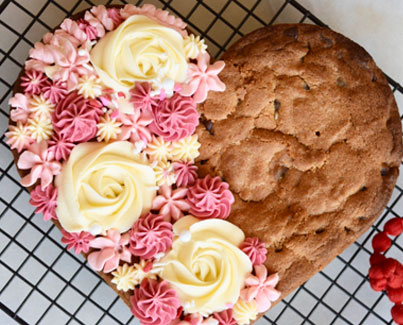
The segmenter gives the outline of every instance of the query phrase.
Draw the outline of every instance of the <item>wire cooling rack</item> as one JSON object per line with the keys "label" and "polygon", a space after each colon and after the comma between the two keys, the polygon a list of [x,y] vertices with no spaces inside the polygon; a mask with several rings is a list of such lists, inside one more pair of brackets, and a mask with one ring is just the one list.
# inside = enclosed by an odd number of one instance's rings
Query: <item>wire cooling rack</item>
{"label": "wire cooling rack", "polygon": [[[9,112],[8,101],[11,95],[12,86],[33,43],[69,15],[97,4],[121,4],[125,1],[53,0],[6,0],[0,4],[0,135],[0,269],[0,324],[84,324],[138,324],[122,301],[86,264],[83,258],[69,252],[60,242],[61,234],[52,223],[43,221],[40,216],[34,216],[33,209],[29,204],[29,195],[19,184],[19,177],[3,134],[7,128]],[[323,270],[278,304],[259,321],[259,325],[269,324],[288,325],[306,324],[323,325],[392,324],[390,313],[391,304],[385,294],[373,292],[368,285],[367,276],[369,255],[371,251],[370,240],[388,219],[403,213],[403,177],[400,177],[387,208],[371,229]],[[191,28],[206,39],[211,53],[218,58],[228,46],[245,34],[264,25],[282,22],[299,22],[326,25],[294,0],[155,0],[147,2],[169,10],[189,23]],[[403,237],[395,239],[388,255],[403,259]],[[388,78],[397,100],[403,109],[403,89],[399,84]],[[140,5],[143,1],[131,1]]]}

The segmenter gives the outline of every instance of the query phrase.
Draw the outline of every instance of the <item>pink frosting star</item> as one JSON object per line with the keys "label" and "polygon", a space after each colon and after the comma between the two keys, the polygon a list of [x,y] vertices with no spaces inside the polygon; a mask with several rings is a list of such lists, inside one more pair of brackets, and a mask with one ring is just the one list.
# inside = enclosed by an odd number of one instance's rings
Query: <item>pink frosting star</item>
{"label": "pink frosting star", "polygon": [[100,250],[92,252],[88,256],[88,263],[94,270],[99,271],[103,270],[104,273],[108,273],[114,270],[118,267],[120,259],[129,263],[131,262],[131,254],[127,246],[129,242],[130,237],[129,233],[126,233],[121,236],[120,232],[115,229],[108,229],[106,237],[98,237],[90,242],[90,247],[95,248]]}
{"label": "pink frosting star", "polygon": [[176,185],[179,187],[183,187],[192,186],[195,182],[197,178],[197,166],[190,162],[175,162],[174,161],[173,166],[175,173]]}
{"label": "pink frosting star", "polygon": [[49,146],[48,150],[54,154],[56,160],[60,161],[61,160],[67,160],[71,152],[75,145],[71,142],[67,141],[63,135],[55,134],[49,142]]}
{"label": "pink frosting star", "polygon": [[262,264],[266,261],[267,250],[264,243],[259,241],[259,239],[255,237],[251,238],[246,238],[242,244],[241,242],[240,248],[250,259],[253,265],[257,265]]}
{"label": "pink frosting star", "polygon": [[241,298],[248,302],[255,300],[257,304],[259,313],[267,311],[271,306],[272,302],[276,301],[281,295],[281,293],[275,289],[275,287],[279,280],[278,274],[273,274],[267,277],[267,268],[263,265],[257,265],[253,267],[256,275],[250,274],[245,281],[246,288],[241,290]]}
{"label": "pink frosting star", "polygon": [[133,114],[120,114],[119,119],[122,124],[121,128],[121,132],[119,136],[119,140],[125,140],[129,139],[132,142],[136,142],[141,140],[145,143],[151,142],[152,137],[151,133],[148,127],[152,122],[152,117],[148,115],[141,113],[139,109],[135,109]]}
{"label": "pink frosting star", "polygon": [[61,81],[54,81],[51,83],[49,83],[43,87],[42,92],[43,90],[43,96],[47,99],[49,99],[51,103],[56,104],[66,96],[68,92],[66,88],[65,82]]}
{"label": "pink frosting star", "polygon": [[57,219],[56,213],[57,201],[57,188],[51,184],[44,189],[46,190],[42,190],[40,185],[36,186],[34,190],[31,193],[30,204],[38,208],[35,211],[36,214],[41,213],[43,214],[43,218],[46,222],[51,219]]}
{"label": "pink frosting star", "polygon": [[80,254],[81,252],[88,253],[88,252],[90,248],[90,243],[96,238],[88,232],[82,231],[79,233],[70,233],[62,229],[61,231],[63,235],[62,239],[61,240],[63,243],[68,245],[67,250],[74,249],[75,254]]}
{"label": "pink frosting star", "polygon": [[108,17],[112,19],[113,23],[113,29],[114,29],[122,23],[123,19],[120,13],[120,9],[116,8],[108,8],[107,11]]}
{"label": "pink frosting star", "polygon": [[232,203],[234,203],[234,198],[229,188],[228,183],[221,181],[220,177],[211,178],[208,174],[204,179],[197,179],[195,184],[189,188],[187,200],[190,205],[190,209],[189,212],[193,215],[199,218],[219,218],[224,219],[228,217],[230,213]]}
{"label": "pink frosting star", "polygon": [[172,191],[172,187],[165,184],[159,188],[159,195],[153,200],[152,210],[159,210],[159,215],[162,215],[166,221],[170,221],[172,217],[172,219],[177,220],[183,216],[183,211],[189,211],[190,206],[185,199],[187,194],[188,188],[178,188]]}
{"label": "pink frosting star", "polygon": [[81,43],[85,42],[88,38],[87,34],[80,28],[77,22],[71,19],[67,18],[62,22],[61,26],[60,24],[61,29],[62,29],[68,33],[76,38]]}
{"label": "pink frosting star", "polygon": [[18,168],[23,169],[31,169],[30,173],[21,179],[21,184],[26,187],[33,185],[38,179],[41,179],[41,189],[44,190],[52,181],[54,175],[58,175],[61,170],[61,163],[55,160],[54,159],[54,154],[48,151],[48,145],[46,141],[42,141],[39,143],[36,142],[31,145],[29,149],[23,152],[20,156],[18,162]]}
{"label": "pink frosting star", "polygon": [[165,281],[159,282],[157,280],[145,278],[141,283],[140,287],[135,289],[133,294],[130,299],[132,307],[131,311],[135,317],[139,319],[142,325],[157,325],[170,324],[170,322],[176,318],[180,303],[176,293],[174,289],[170,288],[169,284]]}
{"label": "pink frosting star", "polygon": [[15,122],[20,122],[24,123],[26,122],[28,118],[30,113],[28,105],[29,103],[29,96],[21,93],[16,93],[14,96],[9,99],[9,105],[15,108],[10,111],[11,120]]}
{"label": "pink frosting star", "polygon": [[109,31],[113,29],[114,27],[114,23],[113,18],[109,17],[108,12],[105,6],[101,5],[100,6],[92,7],[89,11],[88,9],[85,13],[84,19],[92,26],[96,29],[97,33],[97,37],[103,37],[105,34],[105,29]]}
{"label": "pink frosting star", "polygon": [[166,252],[167,250],[171,248],[173,239],[172,224],[165,221],[163,217],[149,213],[146,216],[139,218],[133,227],[130,233],[130,250],[133,255],[146,259],[151,259],[157,254]]}
{"label": "pink frosting star", "polygon": [[220,323],[215,318],[211,317],[205,318],[201,315],[199,313],[195,313],[193,314],[187,315],[183,321],[179,321],[176,325],[217,325]]}
{"label": "pink frosting star", "polygon": [[196,103],[200,103],[206,100],[207,96],[209,90],[218,91],[225,91],[225,84],[218,78],[218,74],[222,71],[225,65],[224,61],[218,61],[211,65],[209,65],[210,57],[208,53],[200,53],[197,58],[197,65],[190,62],[189,66],[188,77],[190,81],[187,83],[182,84],[181,94],[185,96],[189,96],[193,95],[193,98]]}
{"label": "pink frosting star", "polygon": [[153,107],[157,107],[158,105],[158,98],[156,97],[151,96],[151,87],[149,83],[148,82],[144,82],[142,83],[136,82],[135,87],[130,90],[130,102],[132,102],[133,103],[135,108],[139,109],[143,112],[147,113],[151,113]]}
{"label": "pink frosting star", "polygon": [[[96,27],[92,26],[89,22],[83,19],[78,19],[80,20],[77,20],[78,27],[86,34],[88,40],[92,41],[93,40],[97,38],[99,32]],[[103,31],[103,28],[102,29]]]}
{"label": "pink frosting star", "polygon": [[48,79],[42,72],[34,70],[30,70],[25,72],[25,75],[21,77],[21,85],[24,90],[24,92],[33,95],[37,95],[41,93],[43,88],[44,87],[50,84],[49,80]]}
{"label": "pink frosting star", "polygon": [[233,311],[232,309],[229,309],[216,313],[213,314],[215,319],[217,319],[219,325],[236,325],[237,323],[235,319],[233,317]]}

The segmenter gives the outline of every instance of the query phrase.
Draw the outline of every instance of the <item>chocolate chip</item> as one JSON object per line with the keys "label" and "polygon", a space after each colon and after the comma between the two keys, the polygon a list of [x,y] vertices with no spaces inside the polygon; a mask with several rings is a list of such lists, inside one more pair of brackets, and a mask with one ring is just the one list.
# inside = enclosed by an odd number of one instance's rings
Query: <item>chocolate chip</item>
{"label": "chocolate chip", "polygon": [[238,98],[237,101],[237,106],[240,106],[242,102],[242,100]]}
{"label": "chocolate chip", "polygon": [[364,216],[360,216],[359,215],[358,220],[362,221],[366,221],[368,218]]}
{"label": "chocolate chip", "polygon": [[336,80],[336,83],[338,86],[345,87],[347,86],[346,82],[340,77]]}
{"label": "chocolate chip", "polygon": [[208,161],[209,160],[200,160],[200,165],[205,165]]}
{"label": "chocolate chip", "polygon": [[373,74],[372,77],[371,81],[374,82],[378,81],[377,80],[377,78],[375,74]]}
{"label": "chocolate chip", "polygon": [[284,35],[290,37],[294,38],[296,40],[298,37],[298,31],[297,27],[294,27],[287,29],[284,31]]}
{"label": "chocolate chip", "polygon": [[344,227],[344,230],[348,235],[351,231],[351,229],[347,227]]}
{"label": "chocolate chip", "polygon": [[277,171],[274,176],[275,180],[279,180],[283,178],[284,178],[284,177],[288,171],[289,169],[287,167],[283,166],[281,166]]}
{"label": "chocolate chip", "polygon": [[320,34],[322,41],[328,46],[325,46],[329,48],[333,46],[333,40],[330,40],[332,39],[326,37],[322,34]]}
{"label": "chocolate chip", "polygon": [[281,103],[281,102],[276,99],[274,101],[274,108],[276,112],[280,109]]}
{"label": "chocolate chip", "polygon": [[362,192],[366,191],[368,189],[366,188],[368,187],[364,186],[359,190]]}
{"label": "chocolate chip", "polygon": [[387,176],[389,172],[389,168],[387,167],[383,167],[383,169],[382,167],[380,171],[381,175],[382,176]]}
{"label": "chocolate chip", "polygon": [[200,119],[202,123],[206,129],[209,133],[210,135],[214,136],[213,123],[212,121],[207,119],[202,115]]}
{"label": "chocolate chip", "polygon": [[309,85],[305,82],[304,87],[304,89],[308,91],[309,90],[311,89]]}
{"label": "chocolate chip", "polygon": [[283,248],[281,247],[277,248],[275,248],[274,252],[277,253],[282,252]]}
{"label": "chocolate chip", "polygon": [[320,131],[316,131],[315,134],[318,138],[321,134]]}
{"label": "chocolate chip", "polygon": [[320,234],[324,232],[326,230],[324,228],[320,228],[315,231],[316,234]]}

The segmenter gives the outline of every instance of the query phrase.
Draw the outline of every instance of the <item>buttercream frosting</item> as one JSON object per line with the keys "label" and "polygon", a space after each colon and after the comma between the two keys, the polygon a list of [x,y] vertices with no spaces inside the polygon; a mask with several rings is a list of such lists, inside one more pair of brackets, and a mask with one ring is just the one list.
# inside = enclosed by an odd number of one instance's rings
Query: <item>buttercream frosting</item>
{"label": "buttercream frosting", "polygon": [[190,206],[185,199],[187,194],[188,188],[177,188],[173,190],[171,186],[164,185],[160,187],[158,193],[160,194],[153,200],[152,210],[158,210],[159,214],[163,216],[165,220],[169,221],[173,220],[177,220],[184,216],[183,212],[189,210]]}
{"label": "buttercream frosting", "polygon": [[9,125],[9,131],[4,134],[8,138],[6,142],[9,146],[10,144],[11,149],[16,149],[20,153],[23,149],[27,149],[29,146],[34,140],[31,136],[30,129],[29,131],[28,125],[26,125],[18,121],[17,125]]}
{"label": "buttercream frosting", "polygon": [[33,95],[30,100],[29,103],[29,109],[31,113],[35,116],[42,116],[49,120],[52,113],[54,111],[55,105],[45,98],[43,94],[39,94],[41,95]]}
{"label": "buttercream frosting", "polygon": [[168,161],[155,161],[153,162],[154,166],[153,169],[155,173],[156,180],[157,186],[161,186],[165,184],[167,185],[171,185],[175,183],[175,175],[173,171],[173,167],[171,163]]}
{"label": "buttercream frosting", "polygon": [[197,135],[193,135],[184,138],[177,141],[172,142],[170,149],[170,152],[173,160],[180,161],[193,162],[199,155],[199,149],[201,145],[198,141]]}
{"label": "buttercream frosting", "polygon": [[259,241],[259,239],[255,237],[250,237],[252,238],[246,238],[244,242],[240,245],[240,249],[246,254],[248,255],[251,260],[253,265],[259,265],[264,263],[266,259],[267,251],[267,250],[264,243]]}
{"label": "buttercream frosting", "polygon": [[253,300],[249,302],[247,302],[241,299],[239,299],[233,308],[233,316],[235,320],[236,320],[238,325],[246,325],[250,324],[250,321],[256,319],[258,314],[258,310],[257,303]]}
{"label": "buttercream frosting", "polygon": [[72,143],[66,140],[64,137],[57,134],[54,134],[52,138],[48,142],[49,146],[48,150],[54,154],[55,159],[59,161],[62,160],[67,160],[71,152],[75,145]]}
{"label": "buttercream frosting", "polygon": [[30,70],[25,72],[25,75],[21,77],[21,86],[24,90],[24,92],[33,95],[39,95],[41,92],[43,87],[49,84],[48,78],[41,72],[39,71],[34,70]]}
{"label": "buttercream frosting", "polygon": [[[176,291],[186,313],[199,313],[204,316],[227,309],[227,304],[235,304],[238,299],[245,278],[252,269],[251,260],[237,247],[244,241],[244,235],[241,229],[226,221],[217,219],[200,220],[191,216],[185,216],[175,223],[173,228],[176,236],[171,250],[161,261],[160,277],[169,282]],[[180,240],[183,232],[187,232],[191,235],[185,240]]]}
{"label": "buttercream frosting", "polygon": [[36,117],[35,115],[30,118],[29,118],[27,122],[29,131],[30,131],[31,136],[36,142],[40,142],[43,140],[49,140],[53,134],[53,127],[51,122],[50,119],[45,116],[41,115],[37,115]]}
{"label": "buttercream frosting", "polygon": [[144,151],[149,155],[151,160],[163,161],[165,162],[171,159],[170,147],[171,143],[170,142],[166,142],[162,137],[159,137],[153,136],[151,141],[147,143],[147,147]]}
{"label": "buttercream frosting", "polygon": [[105,114],[104,116],[100,118],[100,122],[97,124],[98,130],[96,135],[99,142],[103,141],[108,142],[112,140],[116,140],[118,136],[121,132],[121,123],[119,122],[115,119],[111,117],[111,114]]}
{"label": "buttercream frosting", "polygon": [[152,201],[155,196],[155,175],[153,170],[141,156],[133,153],[134,146],[126,141],[117,141],[109,144],[89,142],[75,146],[67,162],[63,164],[62,173],[56,179],[56,185],[59,190],[57,214],[60,222],[64,229],[71,232],[83,231],[90,231],[94,228],[105,231],[111,228],[115,228],[122,232],[129,230],[139,216],[149,211],[152,205]]}
{"label": "buttercream frosting", "polygon": [[94,47],[91,52],[91,61],[103,83],[108,87],[112,88],[116,91],[122,91],[127,93],[134,85],[136,81],[146,81],[152,83],[154,88],[162,88],[168,81],[183,82],[186,77],[188,64],[187,64],[182,36],[176,31],[171,28],[160,25],[153,20],[145,16],[139,15],[134,15],[129,17],[115,30],[106,34]]}
{"label": "buttercream frosting", "polygon": [[36,207],[35,214],[43,213],[43,219],[46,221],[53,219],[57,219],[55,210],[57,205],[57,189],[51,184],[45,188],[47,189],[42,190],[40,185],[36,186],[34,190],[29,194],[31,195],[30,204]]}
{"label": "buttercream frosting", "polygon": [[80,254],[81,252],[88,253],[90,249],[90,242],[94,240],[96,238],[91,234],[87,232],[83,231],[82,231],[78,233],[70,233],[62,229],[61,231],[63,236],[61,240],[64,243],[68,245],[66,249],[73,249],[75,253],[76,254]]}
{"label": "buttercream frosting", "polygon": [[197,178],[197,166],[190,162],[175,162],[174,161],[173,166],[175,173],[176,184],[179,188],[180,187],[192,186],[195,182]]}

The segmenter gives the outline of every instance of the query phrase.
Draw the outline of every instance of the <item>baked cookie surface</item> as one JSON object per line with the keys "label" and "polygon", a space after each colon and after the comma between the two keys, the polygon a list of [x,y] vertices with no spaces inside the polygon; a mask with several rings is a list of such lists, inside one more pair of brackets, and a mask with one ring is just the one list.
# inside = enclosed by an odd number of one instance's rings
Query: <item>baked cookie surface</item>
{"label": "baked cookie surface", "polygon": [[202,147],[198,163],[202,173],[221,175],[230,185],[236,199],[229,220],[243,229],[248,237],[259,237],[267,243],[269,252],[266,266],[280,274],[279,289],[284,297],[320,270],[365,232],[380,214],[389,199],[398,175],[402,150],[400,117],[393,95],[385,77],[365,50],[340,34],[318,26],[298,24],[269,26],[255,31],[238,41],[222,56],[227,65],[220,76],[227,86],[225,93],[213,93],[199,109],[205,122],[197,130]]}

